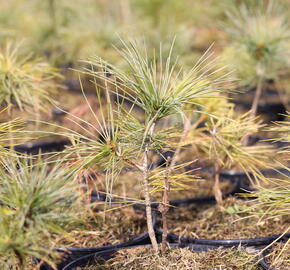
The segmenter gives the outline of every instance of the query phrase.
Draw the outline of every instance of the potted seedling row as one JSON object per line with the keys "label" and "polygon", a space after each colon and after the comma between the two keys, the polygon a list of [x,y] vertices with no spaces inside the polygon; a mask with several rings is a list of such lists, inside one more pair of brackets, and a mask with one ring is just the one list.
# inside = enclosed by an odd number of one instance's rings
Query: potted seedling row
{"label": "potted seedling row", "polygon": [[[194,180],[196,176],[178,171],[189,163],[177,163],[182,147],[195,139],[190,132],[196,128],[191,121],[192,109],[204,106],[197,102],[204,98],[215,98],[223,92],[222,83],[224,79],[219,72],[215,72],[213,62],[207,63],[208,53],[188,72],[176,71],[170,53],[166,62],[162,63],[146,58],[146,50],[139,47],[145,45],[133,41],[123,43],[124,49],[119,52],[128,63],[128,69],[123,71],[99,58],[94,58],[86,62],[91,65],[91,69],[86,68],[83,72],[96,78],[97,93],[100,99],[100,91],[105,91],[107,105],[105,109],[95,134],[88,132],[86,136],[78,133],[66,134],[71,138],[72,146],[66,149],[66,156],[71,160],[75,159],[75,165],[79,167],[81,172],[88,169],[102,170],[105,174],[107,193],[106,199],[110,204],[114,201],[110,195],[113,189],[113,183],[117,181],[124,167],[130,167],[140,174],[144,200],[144,210],[146,214],[148,237],[155,253],[164,252],[170,243],[174,243],[202,245],[201,249],[214,248],[221,246],[231,247],[240,245],[259,246],[266,245],[277,239],[287,239],[288,235],[281,238],[280,235],[265,238],[217,240],[190,238],[182,237],[168,233],[167,217],[170,204],[170,191],[174,189],[186,188],[187,183]],[[254,130],[246,130],[248,122],[253,124],[254,119],[246,115],[236,119],[217,115],[206,116],[203,120],[208,120],[208,131],[203,139],[202,148],[208,153],[212,153],[207,148],[214,149],[214,154],[223,153],[216,162],[215,175],[215,197],[218,202],[222,203],[219,187],[219,174],[224,164],[239,162],[243,169],[249,162],[257,176],[258,170],[254,161],[259,165],[262,161],[258,162],[260,151],[268,154],[269,148],[255,147],[249,152],[250,146],[244,147],[242,139]],[[98,258],[108,259],[117,250],[126,247],[127,243],[115,246],[99,247],[82,251],[88,254],[74,259],[61,269],[71,269]],[[165,149],[175,149],[173,155],[166,159],[165,166],[150,171],[150,159],[153,152],[161,153]],[[143,109],[143,122],[134,114],[134,110],[125,111],[122,107],[122,101],[114,105],[111,98],[112,91],[121,99],[129,99],[132,104],[136,104]],[[179,113],[183,118],[183,127],[178,131],[175,126],[163,128],[162,120]],[[155,211],[159,211],[162,216],[163,230],[159,231],[154,224]],[[162,193],[162,201],[153,208],[151,196],[153,191]],[[70,250],[77,254],[83,250]],[[251,126],[255,131],[259,124]],[[200,115],[204,111],[195,109]],[[110,70],[110,76],[107,76],[107,70]],[[142,237],[136,240],[145,241]],[[229,145],[233,148],[226,150]],[[97,82],[103,80],[102,85]],[[230,133],[237,129],[235,134]],[[90,107],[91,113],[95,111]]]}
{"label": "potted seedling row", "polygon": [[[289,28],[286,11],[275,1],[246,1],[241,5],[234,1],[223,0],[213,6],[211,0],[205,5],[193,0],[165,2],[161,0],[139,1],[69,0],[23,1],[12,0],[1,3],[3,10],[0,20],[1,35],[0,54],[0,103],[3,108],[0,127],[0,267],[4,269],[74,270],[79,269],[139,269],[149,267],[178,268],[217,268],[220,264],[230,268],[254,267],[258,264],[265,269],[287,269],[287,247],[289,243],[289,164],[288,122],[274,123],[274,127],[266,126],[258,115],[265,113],[272,119],[287,119],[288,100],[283,82],[288,74],[289,60]],[[133,36],[142,31],[148,42],[119,39],[116,33],[129,33]],[[209,15],[214,22],[222,18],[227,21],[226,29],[218,30],[208,22],[205,15]],[[200,58],[200,49],[212,39],[212,32],[217,40],[217,54],[211,46]],[[55,104],[56,90],[66,90],[58,84],[64,76],[66,89],[81,93],[60,92],[60,108]],[[223,41],[219,38],[230,42],[222,53],[221,61],[216,58]],[[26,122],[13,118],[19,115],[36,119]],[[43,61],[43,57],[59,68],[63,75]],[[50,141],[34,140],[38,137],[52,137]],[[53,118],[45,114],[53,106]],[[177,39],[172,43],[166,41],[174,34]],[[250,111],[239,113],[240,106]],[[83,93],[84,105],[78,100]],[[151,50],[161,41],[160,48]],[[275,95],[280,99],[276,102],[272,100]],[[114,51],[111,42],[119,49]],[[102,56],[88,58],[92,54]],[[77,63],[79,58],[88,59]]]}

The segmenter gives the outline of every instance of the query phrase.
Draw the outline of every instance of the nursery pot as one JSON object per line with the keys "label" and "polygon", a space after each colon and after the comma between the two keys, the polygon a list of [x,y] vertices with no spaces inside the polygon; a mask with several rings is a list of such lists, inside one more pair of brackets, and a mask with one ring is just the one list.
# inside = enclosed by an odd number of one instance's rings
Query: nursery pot
{"label": "nursery pot", "polygon": [[[74,270],[78,267],[81,267],[89,265],[99,264],[103,264],[117,254],[118,251],[123,250],[143,247],[146,248],[151,247],[151,245],[145,244],[134,244],[136,245],[124,246],[120,246],[118,247],[113,245],[104,249],[96,250],[75,258],[71,258],[71,261],[67,260],[65,264],[58,265],[58,270]],[[167,245],[171,248],[187,248],[193,252],[204,252],[220,248],[230,248],[233,246],[211,245],[200,244],[184,243],[170,243]],[[161,237],[160,233],[156,232],[158,237],[157,239],[159,244],[161,241]],[[40,270],[51,270],[51,268],[47,268],[44,264]],[[259,263],[261,264],[265,262],[264,258],[259,258]],[[147,235],[149,243],[151,241]]]}
{"label": "nursery pot", "polygon": [[41,141],[31,142],[24,144],[14,146],[14,150],[19,153],[24,153],[29,154],[36,155],[40,153],[59,152],[63,150],[66,146],[70,145],[70,141],[66,139],[58,139],[60,140]]}

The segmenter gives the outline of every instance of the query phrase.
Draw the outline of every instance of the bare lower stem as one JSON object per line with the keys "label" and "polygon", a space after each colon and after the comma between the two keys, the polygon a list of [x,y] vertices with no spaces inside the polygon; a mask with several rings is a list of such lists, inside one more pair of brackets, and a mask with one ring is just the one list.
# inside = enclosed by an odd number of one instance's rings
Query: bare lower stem
{"label": "bare lower stem", "polygon": [[125,162],[141,171],[143,174],[143,180],[144,192],[145,202],[146,218],[148,233],[150,239],[154,250],[157,254],[159,252],[158,245],[156,238],[155,232],[152,219],[152,212],[150,195],[149,186],[149,182],[148,157],[148,146],[145,147],[144,155],[143,166],[140,166],[129,160],[124,158],[125,157],[120,156]]}
{"label": "bare lower stem", "polygon": [[162,227],[163,225],[162,240],[161,249],[163,252],[166,248],[167,244],[168,228],[167,215],[169,208],[169,201],[170,185],[169,181],[170,167],[169,168],[170,160],[170,156],[167,160],[166,165],[166,170],[164,180],[164,189],[162,203],[160,206],[159,211],[161,212],[162,216]]}
{"label": "bare lower stem", "polygon": [[[259,76],[257,85],[253,102],[251,108],[251,116],[254,117],[258,114],[257,113],[258,107],[262,92],[263,86],[263,76]],[[250,135],[246,136],[242,141],[243,145],[248,146],[249,144],[249,139]]]}
{"label": "bare lower stem", "polygon": [[[14,141],[12,133],[13,135],[13,129],[11,125],[8,125],[9,137],[9,145],[10,143],[9,147],[12,149],[13,149]],[[8,111],[9,117],[11,121],[13,118],[13,109],[10,110],[12,111]]]}
{"label": "bare lower stem", "polygon": [[223,200],[222,195],[222,193],[220,187],[220,174],[221,168],[217,163],[215,166],[215,176],[214,174],[215,179],[214,190],[213,188],[214,192],[214,195],[217,203],[220,204],[221,204]]}
{"label": "bare lower stem", "polygon": [[150,239],[155,252],[158,253],[159,251],[153,224],[152,219],[152,212],[150,194],[149,187],[149,183],[148,158],[148,146],[145,147],[144,155],[143,166],[140,166],[129,160],[122,157],[122,159],[130,165],[136,168],[142,172],[143,174],[143,181],[145,202],[146,218],[148,233]]}
{"label": "bare lower stem", "polygon": [[143,180],[144,190],[145,202],[146,214],[148,233],[154,250],[157,254],[159,251],[158,246],[152,220],[152,212],[150,196],[149,190],[149,186],[148,161],[148,146],[145,146],[144,156],[143,167]]}
{"label": "bare lower stem", "polygon": [[251,116],[254,117],[256,116],[259,102],[261,97],[263,86],[263,77],[261,76],[259,76],[257,85],[254,98],[251,109]]}
{"label": "bare lower stem", "polygon": [[[163,225],[162,239],[161,250],[163,251],[166,249],[168,232],[168,228],[167,215],[169,208],[169,202],[170,184],[169,177],[179,157],[181,149],[179,146],[174,153],[172,159],[169,157],[166,162],[166,171],[164,179],[164,189],[162,203],[159,208],[160,213],[161,211],[162,219],[162,227]],[[180,140],[181,142],[185,139],[188,134],[190,130],[190,121],[187,117],[184,122],[184,128],[182,136]]]}

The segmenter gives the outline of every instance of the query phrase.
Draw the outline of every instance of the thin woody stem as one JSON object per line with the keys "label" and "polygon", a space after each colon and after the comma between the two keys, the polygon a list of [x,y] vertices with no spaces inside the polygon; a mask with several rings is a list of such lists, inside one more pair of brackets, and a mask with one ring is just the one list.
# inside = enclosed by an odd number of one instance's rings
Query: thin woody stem
{"label": "thin woody stem", "polygon": [[[143,165],[141,166],[128,159],[117,153],[118,156],[125,162],[141,171],[143,175],[143,185],[144,189],[145,205],[146,214],[147,226],[149,237],[151,241],[154,250],[157,254],[159,251],[158,244],[156,238],[156,236],[152,220],[152,212],[150,195],[149,184],[149,171],[148,167],[149,163],[148,152],[149,152],[150,142],[146,142],[144,150]],[[150,136],[152,136],[154,131],[155,126],[155,122],[153,122],[149,129],[148,134]]]}
{"label": "thin woody stem", "polygon": [[214,188],[214,195],[216,200],[218,204],[222,203],[223,199],[222,197],[222,193],[220,187],[220,176],[221,166],[220,166],[217,164],[215,164],[215,172],[214,176],[215,180],[214,186],[213,190]]}
{"label": "thin woody stem", "polygon": [[166,248],[167,243],[168,229],[167,214],[169,210],[169,202],[170,184],[169,180],[170,172],[170,157],[169,157],[166,162],[166,169],[164,179],[164,189],[163,193],[162,204],[160,205],[160,209],[159,209],[162,215],[162,227],[163,225],[162,240],[161,249],[163,252]]}
{"label": "thin woody stem", "polygon": [[152,220],[152,212],[150,195],[149,186],[149,180],[148,161],[148,147],[146,144],[144,152],[143,169],[143,182],[144,190],[145,202],[146,216],[148,232],[154,251],[157,253],[159,252],[158,246]]}
{"label": "thin woody stem", "polygon": [[[172,159],[169,156],[166,161],[166,170],[164,180],[164,190],[163,194],[162,203],[159,208],[160,213],[161,211],[162,219],[162,227],[163,225],[162,240],[161,249],[163,252],[166,248],[168,232],[168,228],[167,215],[169,208],[169,202],[170,184],[169,177],[179,157],[181,150],[179,146],[174,153]],[[180,140],[181,142],[185,139],[188,134],[190,130],[190,121],[187,117],[184,122],[184,128],[182,136]]]}
{"label": "thin woody stem", "polygon": [[[149,161],[148,154],[150,145],[150,141],[145,143],[144,155],[143,160],[143,168],[142,166],[143,174],[143,182],[144,190],[145,204],[146,214],[147,226],[149,237],[151,241],[154,250],[157,254],[159,252],[158,243],[157,244],[156,236],[152,220],[152,212],[150,195],[149,182],[149,168],[148,170]],[[153,122],[150,127],[149,126],[148,133],[149,137],[153,135],[154,130],[155,126],[155,122]]]}
{"label": "thin woody stem", "polygon": [[251,109],[251,116],[254,117],[255,117],[257,113],[258,107],[262,92],[263,86],[263,76],[259,76],[257,85],[254,98]]}
{"label": "thin woody stem", "polygon": [[[251,108],[251,114],[249,114],[253,117],[255,117],[257,114],[259,102],[262,94],[263,86],[263,77],[261,74],[258,79],[258,81],[257,85],[253,102]],[[242,140],[243,145],[248,146],[249,144],[249,140],[250,136],[246,136],[248,137],[245,137],[243,141]]]}

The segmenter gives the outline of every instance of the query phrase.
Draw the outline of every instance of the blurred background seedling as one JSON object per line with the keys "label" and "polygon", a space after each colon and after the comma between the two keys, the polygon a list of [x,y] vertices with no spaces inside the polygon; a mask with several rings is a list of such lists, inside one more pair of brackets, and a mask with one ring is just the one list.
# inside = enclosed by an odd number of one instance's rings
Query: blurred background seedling
{"label": "blurred background seedling", "polygon": [[52,98],[52,94],[56,91],[58,86],[55,81],[59,76],[56,70],[52,68],[47,64],[37,59],[32,59],[31,56],[23,56],[20,51],[21,47],[21,44],[16,45],[9,42],[6,46],[2,47],[0,51],[0,104],[3,106],[9,106],[10,114],[14,104],[22,111],[32,111],[38,113],[47,110],[49,104]]}
{"label": "blurred background seedling", "polygon": [[243,140],[251,134],[257,133],[263,126],[257,118],[253,118],[247,113],[243,115],[236,115],[232,106],[227,113],[218,117],[208,117],[205,122],[205,127],[201,128],[204,132],[198,132],[199,140],[191,139],[191,144],[193,145],[197,152],[200,151],[206,155],[206,158],[212,162],[214,169],[214,174],[213,176],[215,180],[214,193],[218,202],[222,202],[222,194],[220,188],[220,174],[222,170],[241,170],[249,175],[253,174],[252,181],[256,183],[256,178],[260,173],[260,169],[268,168],[274,165],[272,160],[273,156],[273,147],[270,145],[257,145],[245,146]]}
{"label": "blurred background seedling", "polygon": [[[266,5],[263,1],[258,1],[257,5],[251,5],[247,3],[241,4],[227,13],[229,23],[225,26],[229,36],[231,44],[226,47],[223,54],[224,62],[228,64],[231,68],[236,70],[236,76],[240,79],[239,84],[245,90],[255,88],[255,94],[252,102],[251,113],[253,117],[257,114],[258,107],[263,91],[267,85],[267,81],[272,80],[278,85],[281,77],[286,72],[289,65],[289,47],[290,29],[286,14],[283,10],[283,7],[279,5],[278,1],[267,1]],[[288,100],[281,100],[286,104],[288,109]]]}

